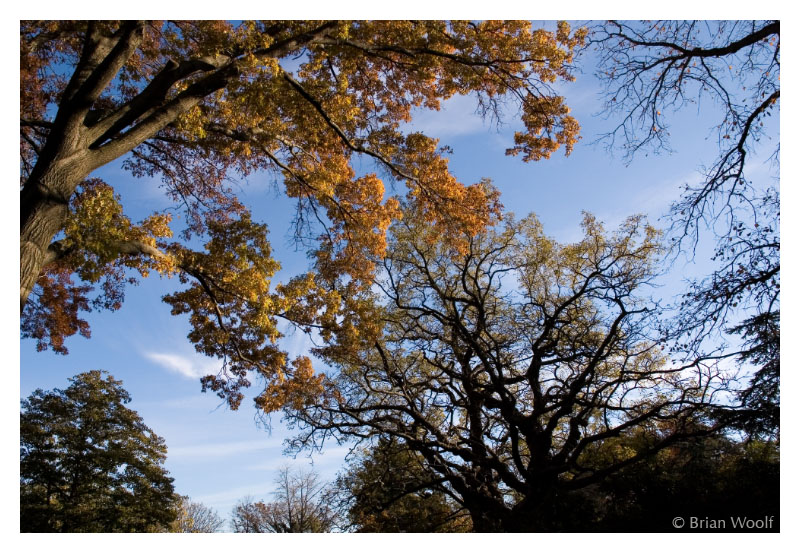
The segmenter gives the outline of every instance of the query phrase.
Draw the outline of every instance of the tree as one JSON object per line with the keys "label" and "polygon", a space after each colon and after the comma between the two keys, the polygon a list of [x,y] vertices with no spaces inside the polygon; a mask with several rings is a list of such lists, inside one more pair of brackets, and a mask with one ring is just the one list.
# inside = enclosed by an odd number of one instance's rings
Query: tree
{"label": "tree", "polygon": [[[629,158],[641,150],[669,151],[669,114],[691,105],[718,108],[719,122],[712,130],[718,135],[719,157],[703,171],[703,180],[697,185],[687,185],[680,199],[673,205],[670,214],[676,251],[693,252],[700,238],[710,232],[717,242],[713,257],[718,265],[711,274],[692,282],[679,307],[672,333],[682,338],[682,348],[689,356],[705,345],[704,340],[720,330],[732,330],[744,338],[743,350],[730,353],[748,358],[747,351],[752,345],[749,322],[771,320],[768,341],[779,335],[780,247],[779,223],[780,207],[779,190],[757,172],[759,164],[752,163],[762,142],[773,140],[771,177],[777,180],[780,143],[777,123],[771,125],[769,119],[780,107],[780,21],[767,21],[689,21],[609,22],[595,28],[589,41],[600,49],[599,77],[606,82],[606,113],[622,115],[622,121],[608,136],[611,146],[619,137]],[[779,401],[770,378],[763,391],[764,380],[757,374],[744,398],[756,396],[771,398],[759,415],[749,405],[742,405],[742,413],[749,412],[763,432],[767,419],[774,423],[769,432],[777,435]],[[778,365],[772,366],[777,387]]]}
{"label": "tree", "polygon": [[741,334],[745,339],[746,346],[740,354],[739,359],[740,363],[755,366],[757,370],[753,376],[749,387],[738,394],[741,406],[738,410],[724,412],[721,416],[728,419],[751,438],[755,437],[760,439],[777,438],[780,422],[780,327],[779,312],[773,311],[750,317],[741,324],[729,330],[730,334]]}
{"label": "tree", "polygon": [[275,501],[267,503],[261,501],[255,502],[249,497],[242,500],[235,506],[232,515],[232,522],[235,533],[309,533],[330,532],[335,520],[335,514],[326,501],[325,494],[326,490],[317,473],[310,471],[293,472],[289,467],[284,467],[276,480],[278,487],[274,493]]}
{"label": "tree", "polygon": [[177,497],[174,493],[172,480],[163,466],[167,449],[164,441],[145,425],[137,413],[125,407],[131,397],[110,374],[104,380],[101,371],[91,371],[72,377],[70,387],[46,392],[39,389],[22,402],[20,421],[20,517],[22,532],[153,532],[167,527],[176,517]]}
{"label": "tree", "polygon": [[[141,21],[21,22],[21,285],[22,335],[36,339],[39,348],[65,353],[64,337],[91,332],[81,313],[92,309],[119,309],[124,297],[124,285],[136,273],[178,274],[188,288],[165,298],[175,314],[188,314],[192,328],[189,337],[199,352],[222,359],[221,373],[202,380],[204,385],[237,407],[251,372],[261,375],[269,386],[311,386],[303,358],[292,365],[278,345],[277,317],[307,328],[355,307],[345,301],[370,282],[375,257],[385,249],[385,228],[399,215],[396,196],[388,197],[377,174],[356,174],[353,159],[373,160],[390,178],[406,183],[409,197],[422,205],[431,225],[479,230],[500,207],[482,184],[464,186],[451,175],[435,139],[401,130],[415,107],[438,109],[442,100],[457,94],[475,94],[482,114],[500,119],[505,99],[518,104],[524,127],[507,153],[535,161],[563,146],[568,154],[578,137],[578,125],[549,83],[569,79],[573,49],[584,41],[585,33],[560,22],[556,31],[534,30],[528,22],[352,21],[145,22]],[[272,259],[265,225],[255,222],[225,179],[264,171],[283,181],[286,195],[297,200],[296,235],[310,249],[315,237],[318,274],[302,275],[273,291],[269,281],[280,265]],[[93,171],[118,158],[135,175],[162,176],[167,194],[186,215],[180,240],[171,239],[170,212],[158,212],[136,224],[127,217],[112,187],[92,176]],[[192,235],[207,239],[204,252],[189,248]]]}
{"label": "tree", "polygon": [[462,508],[449,497],[447,487],[441,487],[442,479],[426,470],[424,459],[417,453],[401,446],[392,438],[379,438],[375,446],[364,451],[335,481],[333,497],[337,508],[348,521],[344,528],[358,532],[467,532],[471,527],[468,517]]}
{"label": "tree", "polygon": [[192,501],[187,495],[180,498],[180,503],[177,508],[177,517],[170,527],[170,531],[176,533],[213,533],[219,531],[224,523],[215,510],[206,506],[201,503]]}
{"label": "tree", "polygon": [[[333,339],[315,351],[339,371],[327,389],[325,401],[301,408],[286,407],[287,414],[301,426],[294,447],[312,447],[323,439],[358,440],[387,437],[420,456],[428,473],[436,476],[449,495],[469,511],[475,531],[560,530],[574,505],[565,500],[617,471],[688,437],[712,434],[723,427],[707,414],[730,382],[710,358],[682,366],[666,358],[657,328],[658,307],[640,294],[657,272],[661,251],[657,232],[639,217],[629,218],[615,234],[607,234],[593,217],[585,215],[583,240],[563,246],[546,237],[533,215],[475,235],[443,236],[428,226],[411,209],[394,227],[384,265],[384,276],[376,285],[382,301],[382,326],[355,346],[349,337]],[[657,425],[660,431],[648,433],[637,452],[623,446],[622,439]],[[599,465],[591,453],[602,444],[609,453]]]}
{"label": "tree", "polygon": [[[675,531],[672,522],[678,512],[684,517],[695,516],[702,520],[731,520],[744,517],[753,520],[772,520],[772,525],[759,531],[780,531],[780,473],[779,452],[777,444],[753,441],[748,444],[722,436],[692,440],[666,448],[643,462],[626,468],[604,480],[594,491],[594,502],[597,508],[590,517],[581,522],[583,531],[606,531],[629,532],[633,529],[644,532],[662,532]],[[626,446],[638,448],[637,440],[631,440]],[[692,530],[688,527],[679,531]]]}

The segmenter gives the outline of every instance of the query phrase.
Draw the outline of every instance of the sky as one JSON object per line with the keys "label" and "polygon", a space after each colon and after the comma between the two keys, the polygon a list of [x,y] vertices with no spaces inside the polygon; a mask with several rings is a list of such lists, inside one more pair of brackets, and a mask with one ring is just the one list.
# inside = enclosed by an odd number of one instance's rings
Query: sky
{"label": "sky", "polygon": [[[325,480],[331,480],[342,466],[349,447],[328,443],[321,453],[292,459],[283,454],[284,440],[293,434],[276,414],[267,426],[247,398],[238,411],[231,411],[214,395],[200,393],[199,376],[218,370],[217,362],[196,353],[186,338],[189,327],[186,318],[173,317],[160,297],[178,288],[178,281],[152,277],[127,290],[125,305],[117,312],[89,313],[92,339],[74,337],[68,340],[69,356],[35,351],[34,340],[20,340],[20,400],[36,389],[67,388],[68,378],[86,370],[103,369],[121,381],[132,397],[130,405],[169,446],[166,464],[178,492],[215,509],[226,519],[235,503],[245,496],[269,500],[279,468],[286,465],[316,469]],[[600,86],[592,74],[591,59],[586,59],[576,82],[558,86],[582,127],[582,138],[568,158],[559,150],[548,160],[528,163],[503,155],[519,125],[511,112],[499,128],[477,116],[473,98],[459,96],[446,102],[440,112],[419,112],[411,126],[453,148],[449,168],[465,184],[489,177],[500,190],[502,203],[519,217],[534,211],[540,219],[547,234],[561,241],[579,240],[582,211],[590,211],[612,231],[630,214],[645,213],[657,226],[684,183],[698,182],[698,168],[713,161],[717,151],[710,112],[687,109],[671,118],[674,154],[639,156],[626,166],[619,151],[611,152],[593,141],[616,123],[603,117],[599,98]],[[305,252],[296,250],[291,239],[292,202],[273,191],[274,176],[258,174],[237,183],[256,220],[268,223],[275,257],[284,265],[273,284],[307,268]],[[95,173],[115,187],[130,218],[136,221],[158,208],[170,205],[159,188],[159,179],[135,179],[115,163]],[[661,294],[677,293],[684,277],[702,272],[707,265],[679,259],[664,284]],[[302,353],[309,345],[303,334],[289,334],[283,344],[292,356]]]}

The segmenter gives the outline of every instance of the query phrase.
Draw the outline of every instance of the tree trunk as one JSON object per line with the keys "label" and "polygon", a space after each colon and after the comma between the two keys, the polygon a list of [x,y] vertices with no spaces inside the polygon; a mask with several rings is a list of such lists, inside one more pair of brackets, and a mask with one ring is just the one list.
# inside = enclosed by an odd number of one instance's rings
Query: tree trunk
{"label": "tree trunk", "polygon": [[498,533],[504,531],[500,518],[492,515],[495,513],[480,511],[471,511],[470,514],[472,521],[473,532],[480,533]]}
{"label": "tree trunk", "polygon": [[20,198],[21,215],[20,250],[20,310],[22,311],[32,290],[41,273],[48,248],[56,235],[64,226],[68,213],[69,200],[79,184],[87,177],[90,171],[83,160],[84,156],[71,156],[68,160],[63,159],[44,164],[39,163],[24,186]]}
{"label": "tree trunk", "polygon": [[509,510],[492,499],[488,497],[483,497],[479,493],[464,497],[466,506],[470,514],[472,521],[473,531],[479,533],[494,533],[506,531],[503,523],[509,514]]}
{"label": "tree trunk", "polygon": [[563,518],[571,516],[562,507],[555,480],[552,476],[536,478],[536,485],[532,485],[526,496],[512,508],[501,504],[492,498],[481,496],[479,492],[467,499],[465,505],[469,511],[475,532],[512,533],[548,532],[563,530]]}

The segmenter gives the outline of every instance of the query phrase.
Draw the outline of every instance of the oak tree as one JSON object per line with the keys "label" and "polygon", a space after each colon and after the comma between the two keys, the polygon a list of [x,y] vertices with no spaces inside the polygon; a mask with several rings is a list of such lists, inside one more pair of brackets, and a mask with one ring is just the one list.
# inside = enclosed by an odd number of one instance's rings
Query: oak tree
{"label": "oak tree", "polygon": [[[643,292],[658,271],[661,252],[657,232],[639,217],[629,218],[616,233],[606,233],[600,223],[588,214],[583,222],[585,236],[579,242],[562,245],[547,237],[533,215],[517,222],[512,219],[476,235],[442,236],[410,210],[393,228],[382,277],[375,283],[382,309],[380,327],[354,348],[350,336],[334,338],[315,351],[338,371],[328,384],[324,401],[298,408],[288,404],[285,411],[300,426],[294,447],[313,447],[325,439],[370,440],[383,436],[418,454],[428,472],[470,514],[475,531],[557,531],[572,507],[562,499],[682,439],[717,432],[723,424],[711,421],[708,412],[730,383],[711,360],[695,360],[689,366],[671,362],[657,332],[657,307]],[[657,424],[661,431],[649,434],[636,452],[618,441]],[[602,444],[607,454],[599,464],[592,452]]]}
{"label": "oak tree", "polygon": [[101,371],[91,371],[72,377],[70,387],[49,391],[37,390],[22,402],[20,418],[20,519],[22,532],[150,532],[163,530],[175,519],[178,498],[173,489],[173,480],[163,466],[167,450],[164,440],[147,427],[137,413],[124,405],[131,400],[121,383],[110,375],[104,378]]}
{"label": "oak tree", "polygon": [[[420,203],[430,224],[442,229],[480,229],[498,209],[498,200],[481,183],[466,186],[450,174],[435,138],[403,130],[415,108],[438,109],[442,101],[458,94],[473,94],[483,115],[501,118],[507,101],[518,107],[523,126],[507,153],[531,160],[546,158],[562,146],[568,154],[580,131],[563,99],[550,85],[558,80],[569,80],[573,49],[584,41],[585,33],[560,22],[554,31],[535,29],[526,21],[244,21],[22,21],[20,30],[21,306],[23,336],[35,338],[39,348],[65,353],[64,337],[91,333],[82,311],[120,308],[125,286],[137,274],[178,275],[187,287],[165,298],[175,314],[188,314],[192,329],[188,337],[200,352],[222,359],[222,372],[202,382],[236,408],[253,372],[264,377],[275,401],[284,385],[309,386],[313,377],[306,359],[289,360],[279,346],[278,317],[308,327],[356,308],[346,300],[368,284],[385,243],[385,229],[398,215],[399,194],[389,195],[384,181],[406,183],[406,199]],[[270,280],[280,265],[271,256],[265,225],[254,220],[227,180],[263,172],[280,180],[286,195],[296,200],[296,231],[316,256],[318,270],[272,289]],[[118,158],[133,175],[161,177],[166,194],[184,214],[179,238],[173,237],[170,212],[156,212],[138,223],[130,220],[113,188],[92,173]],[[357,160],[372,160],[383,175],[356,172]],[[201,251],[190,246],[192,236],[207,242]]]}

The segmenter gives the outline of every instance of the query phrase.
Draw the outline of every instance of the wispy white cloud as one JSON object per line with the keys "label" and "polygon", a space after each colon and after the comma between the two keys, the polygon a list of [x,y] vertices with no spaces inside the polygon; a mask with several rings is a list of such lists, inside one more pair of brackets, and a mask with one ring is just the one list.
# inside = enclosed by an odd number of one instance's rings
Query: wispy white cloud
{"label": "wispy white cloud", "polygon": [[484,132],[488,131],[489,125],[476,111],[477,103],[475,98],[468,96],[457,95],[443,102],[440,111],[425,109],[414,110],[412,122],[408,125],[407,130],[417,131],[436,138],[448,138]]}
{"label": "wispy white cloud", "polygon": [[281,445],[264,439],[260,440],[253,440],[230,442],[204,443],[196,445],[172,446],[169,449],[169,458],[174,459],[181,457],[189,457],[193,459],[202,459],[212,457],[216,458],[242,454],[248,452],[273,450],[278,457],[281,453]]}
{"label": "wispy white cloud", "polygon": [[631,198],[629,202],[630,207],[634,208],[634,212],[646,213],[654,220],[666,215],[672,203],[679,199],[683,185],[698,181],[698,173],[695,171],[685,173],[681,178],[662,179],[641,187]]}
{"label": "wispy white cloud", "polygon": [[[280,346],[287,352],[289,360],[302,355],[308,356],[312,347],[314,347],[314,343],[311,336],[293,327],[283,319],[278,322],[278,330],[285,336],[281,341]],[[318,333],[314,332],[315,336],[318,336]]]}
{"label": "wispy white cloud", "polygon": [[216,410],[217,408],[225,405],[224,401],[215,395],[207,394],[193,394],[193,395],[164,400],[160,400],[152,403],[157,403],[159,407],[178,410],[192,409],[193,410]]}
{"label": "wispy white cloud", "polygon": [[200,495],[191,498],[194,500],[215,508],[222,513],[229,511],[231,506],[238,500],[248,496],[260,499],[269,499],[270,493],[275,486],[273,479],[258,483],[254,483],[250,485],[227,489],[224,491]]}
{"label": "wispy white cloud", "polygon": [[283,467],[289,465],[299,468],[304,468],[313,469],[319,473],[325,478],[332,477],[343,464],[346,457],[352,448],[348,446],[334,446],[325,448],[322,452],[317,452],[310,456],[301,454],[296,457],[287,456],[245,466],[244,470],[261,471],[277,471]]}
{"label": "wispy white cloud", "polygon": [[672,203],[679,199],[682,185],[698,181],[698,172],[687,172],[683,177],[657,180],[643,183],[638,188],[627,195],[626,199],[622,199],[612,207],[596,214],[605,222],[607,231],[614,230],[623,223],[626,218],[637,213],[645,214],[651,224],[662,227],[669,222],[664,219],[667,214]]}
{"label": "wispy white cloud", "polygon": [[244,470],[262,472],[273,472],[277,471],[287,464],[286,458],[282,457],[271,461],[247,465],[243,467]]}
{"label": "wispy white cloud", "polygon": [[196,379],[209,374],[216,374],[219,370],[219,362],[211,359],[205,358],[195,355],[190,356],[173,353],[153,352],[143,352],[143,356],[164,368],[170,371],[190,379]]}
{"label": "wispy white cloud", "polygon": [[[270,460],[256,465],[243,465],[243,470],[256,472],[247,478],[249,484],[206,493],[199,493],[193,496],[193,500],[198,501],[217,510],[221,514],[229,513],[236,502],[247,496],[257,499],[270,500],[272,493],[275,488],[275,480],[281,468],[289,466],[296,470],[316,470],[324,481],[333,481],[338,470],[342,467],[345,456],[349,448],[339,446],[326,449],[324,455],[315,455],[311,458],[303,456],[295,458],[288,457],[277,454]],[[237,444],[217,444],[213,446],[231,451],[236,451]],[[246,447],[247,442],[239,442],[238,447]],[[173,451],[171,447],[169,455],[173,458]],[[262,473],[260,478],[257,473]]]}

